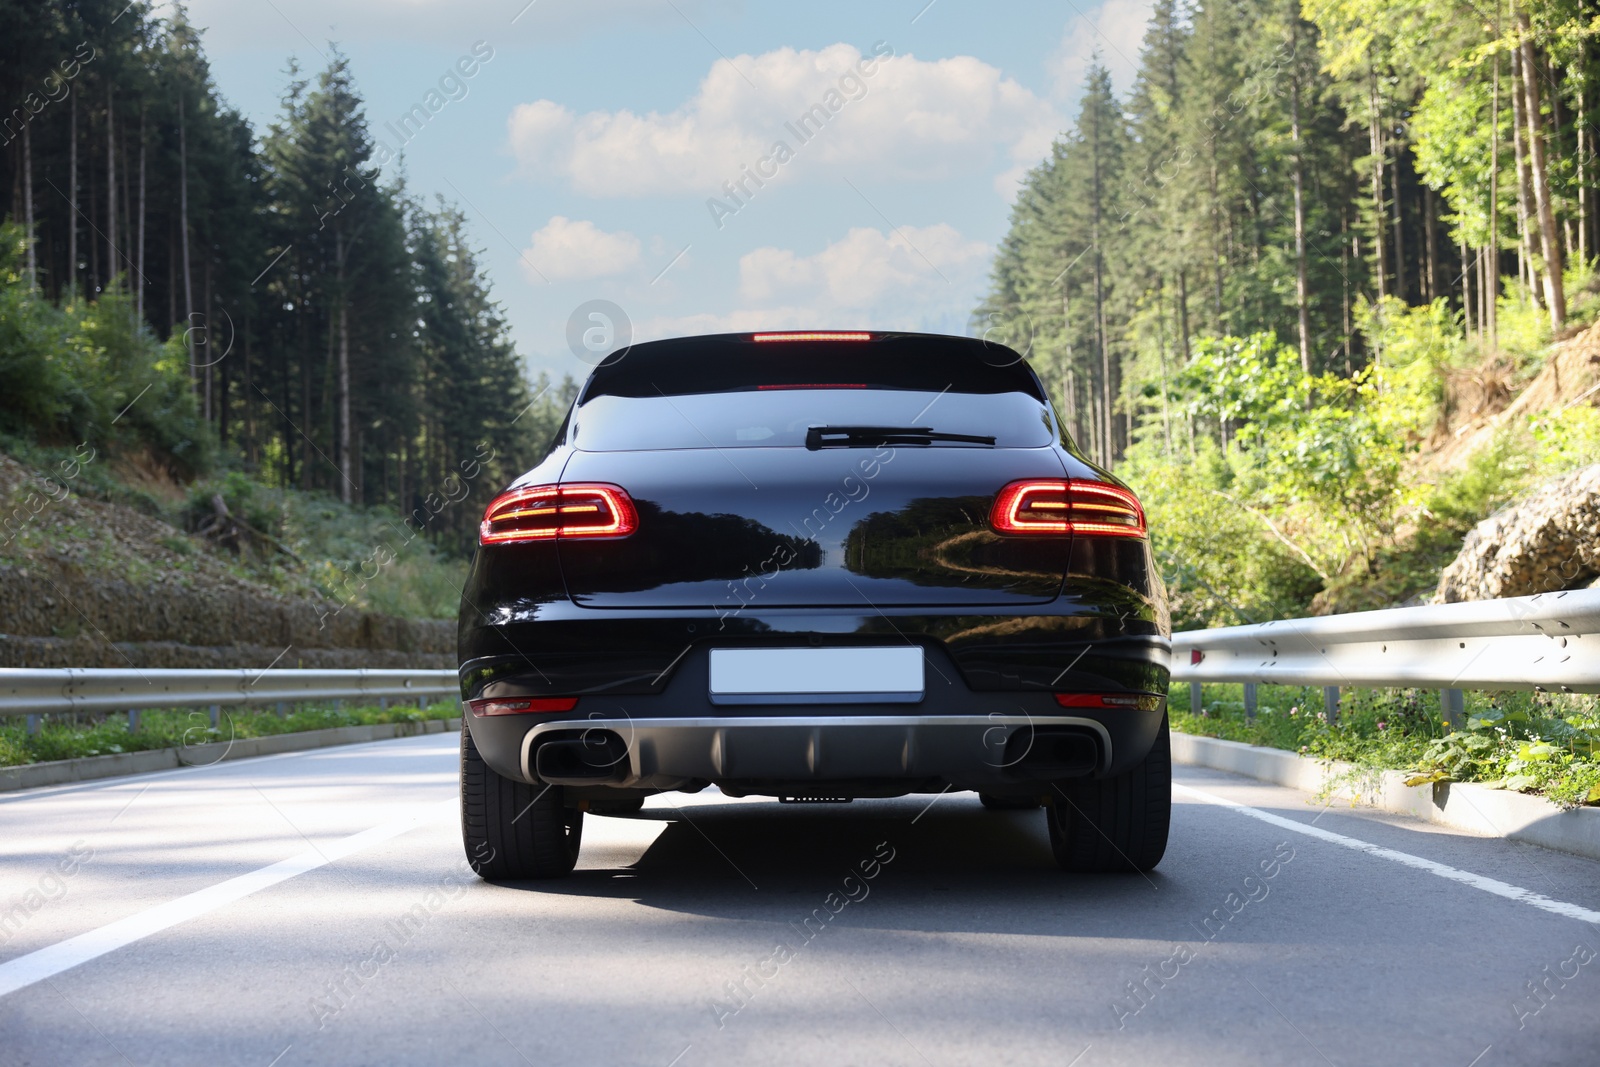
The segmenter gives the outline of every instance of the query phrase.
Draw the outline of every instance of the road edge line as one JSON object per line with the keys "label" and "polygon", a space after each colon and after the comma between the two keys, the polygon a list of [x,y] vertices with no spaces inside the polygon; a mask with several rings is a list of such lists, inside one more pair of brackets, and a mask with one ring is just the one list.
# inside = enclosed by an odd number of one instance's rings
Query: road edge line
{"label": "road edge line", "polygon": [[1347,763],[1309,758],[1289,751],[1176,732],[1171,734],[1174,762],[1219,770],[1319,795],[1337,777],[1344,792],[1357,788],[1356,803],[1381,810],[1410,816],[1480,836],[1524,842],[1593,859],[1600,859],[1600,808],[1584,807],[1567,810],[1542,797],[1492,789],[1470,783],[1435,783],[1430,787],[1406,787],[1404,771],[1368,772]]}

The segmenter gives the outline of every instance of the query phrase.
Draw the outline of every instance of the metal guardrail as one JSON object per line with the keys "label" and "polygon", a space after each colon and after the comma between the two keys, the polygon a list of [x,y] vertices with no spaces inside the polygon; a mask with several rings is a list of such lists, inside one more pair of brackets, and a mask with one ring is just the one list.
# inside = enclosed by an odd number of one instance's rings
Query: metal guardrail
{"label": "metal guardrail", "polygon": [[[1330,720],[1336,715],[1340,688],[1438,688],[1447,720],[1459,722],[1464,689],[1600,692],[1600,590],[1582,590],[1488,601],[1394,609],[1177,633],[1172,636],[1173,682],[1244,682],[1247,713],[1255,711],[1255,687],[1261,684],[1321,686]],[[282,704],[318,700],[399,700],[454,696],[460,692],[456,670],[350,670],[0,669],[0,715],[28,715],[31,732],[42,713],[127,711],[134,726],[140,709],[211,706],[213,720],[221,706]],[[1199,711],[1200,685],[1191,686],[1191,707]]]}
{"label": "metal guardrail", "polygon": [[[1336,715],[1339,688],[1438,688],[1447,720],[1460,723],[1463,690],[1530,690],[1577,693],[1600,692],[1600,590],[1578,590],[1517,598],[1382,610],[1173,634],[1172,678],[1173,682],[1242,682],[1248,714],[1254,710],[1254,689],[1259,684],[1323,686],[1326,711]],[[1191,686],[1191,705],[1198,712],[1199,685]]]}
{"label": "metal guardrail", "polygon": [[136,728],[138,712],[145,709],[210,706],[213,720],[222,706],[281,705],[320,700],[377,702],[459,697],[459,677],[455,670],[377,670],[121,669],[0,669],[0,716],[27,715],[29,732],[36,732],[39,714],[71,712],[128,712],[131,726]]}

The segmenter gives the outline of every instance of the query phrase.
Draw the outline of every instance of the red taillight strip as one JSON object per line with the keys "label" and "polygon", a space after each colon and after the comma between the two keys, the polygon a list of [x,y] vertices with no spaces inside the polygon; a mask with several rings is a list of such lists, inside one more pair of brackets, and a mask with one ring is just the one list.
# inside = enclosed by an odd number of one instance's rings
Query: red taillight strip
{"label": "red taillight strip", "polygon": [[863,342],[872,340],[872,334],[867,332],[789,332],[785,333],[758,333],[752,335],[752,341],[757,342],[829,341]]}
{"label": "red taillight strip", "polygon": [[[622,487],[601,483],[575,483],[562,485],[545,485],[508,490],[489,504],[480,525],[480,544],[484,545],[582,537],[611,538],[627,536],[637,528],[638,516],[631,499]],[[521,519],[553,515],[585,515],[600,512],[600,505],[593,502],[596,497],[603,502],[611,517],[609,523],[577,525],[564,522],[545,528],[495,528],[499,525]],[[519,506],[537,501],[540,506],[526,507]]]}
{"label": "red taillight strip", "polygon": [[541,698],[523,697],[503,697],[478,699],[467,701],[474,716],[489,716],[535,713],[565,712],[575,709],[578,697]]}
{"label": "red taillight strip", "polygon": [[764,384],[756,386],[758,390],[831,389],[864,389],[868,387],[864,383],[793,383],[789,384]]}
{"label": "red taillight strip", "polygon": [[[1142,506],[1134,494],[1123,488],[1105,483],[1085,480],[1030,480],[1010,483],[998,493],[991,511],[990,524],[997,532],[1020,534],[1062,534],[1079,533],[1091,536],[1110,536],[1142,538],[1148,535]],[[1024,510],[1090,511],[1132,517],[1132,524],[1062,519],[1029,519],[1018,514]],[[1057,494],[1065,499],[1058,501],[1042,501],[1023,507],[1029,494]],[[1083,497],[1100,497],[1101,502]]]}
{"label": "red taillight strip", "polygon": [[1159,702],[1159,698],[1148,694],[1130,693],[1055,693],[1055,699],[1059,706],[1071,708],[1137,708],[1143,710],[1154,710]]}

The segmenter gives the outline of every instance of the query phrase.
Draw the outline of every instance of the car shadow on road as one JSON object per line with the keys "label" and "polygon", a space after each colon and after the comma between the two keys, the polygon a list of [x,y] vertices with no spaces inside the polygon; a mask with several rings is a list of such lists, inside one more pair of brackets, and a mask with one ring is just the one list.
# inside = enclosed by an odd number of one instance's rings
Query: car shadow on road
{"label": "car shadow on road", "polygon": [[1043,810],[994,812],[982,808],[973,794],[951,794],[929,807],[929,796],[831,806],[717,803],[648,810],[632,819],[667,823],[637,861],[624,867],[583,867],[560,881],[502,883],[535,892],[635,901],[643,906],[709,918],[797,923],[820,907],[854,911],[853,923],[890,929],[999,932],[1125,937],[1111,911],[1126,917],[1130,897],[1157,911],[1175,901],[1159,891],[1169,881],[1160,874],[1067,875],[1058,868],[1050,850]]}

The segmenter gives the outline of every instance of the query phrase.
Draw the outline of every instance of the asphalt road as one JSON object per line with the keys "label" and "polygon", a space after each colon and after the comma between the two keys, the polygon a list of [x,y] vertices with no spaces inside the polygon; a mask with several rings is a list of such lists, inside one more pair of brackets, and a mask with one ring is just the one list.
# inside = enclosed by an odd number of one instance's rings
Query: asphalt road
{"label": "asphalt road", "polygon": [[1214,772],[1181,767],[1171,847],[1151,876],[1066,877],[1052,866],[1041,813],[986,813],[971,793],[808,808],[705,794],[654,799],[639,817],[588,819],[579,872],[561,884],[483,884],[465,870],[455,818],[456,740],[447,734],[303,753],[4,797],[0,815],[0,1064],[618,1064],[666,1067],[708,1064],[1162,1064],[1424,1064],[1454,1066],[1600,1063],[1600,864],[1523,845],[1474,838]]}

